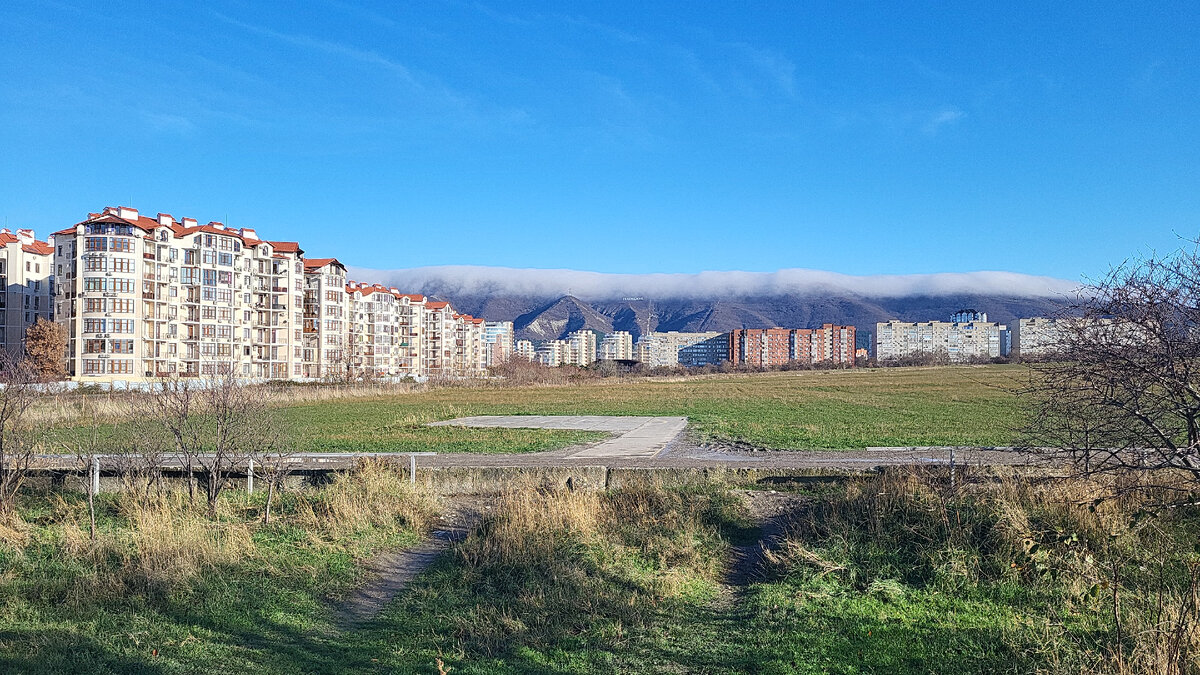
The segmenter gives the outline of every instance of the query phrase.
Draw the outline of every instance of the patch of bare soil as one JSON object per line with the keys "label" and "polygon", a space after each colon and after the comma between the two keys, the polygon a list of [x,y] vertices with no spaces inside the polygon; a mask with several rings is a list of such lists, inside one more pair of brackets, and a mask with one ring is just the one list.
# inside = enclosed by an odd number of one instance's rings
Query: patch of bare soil
{"label": "patch of bare soil", "polygon": [[725,580],[726,585],[735,590],[743,588],[763,578],[765,553],[779,546],[781,537],[789,521],[812,497],[789,492],[740,490],[735,492],[746,501],[752,521],[758,526],[758,537],[755,541],[733,546],[732,558]]}
{"label": "patch of bare soil", "polygon": [[437,525],[425,542],[413,548],[380,554],[365,564],[367,581],[342,601],[335,609],[336,625],[343,630],[352,630],[372,620],[422,572],[455,544],[464,540],[469,532],[480,520],[484,511],[490,508],[490,499],[474,496],[451,497]]}

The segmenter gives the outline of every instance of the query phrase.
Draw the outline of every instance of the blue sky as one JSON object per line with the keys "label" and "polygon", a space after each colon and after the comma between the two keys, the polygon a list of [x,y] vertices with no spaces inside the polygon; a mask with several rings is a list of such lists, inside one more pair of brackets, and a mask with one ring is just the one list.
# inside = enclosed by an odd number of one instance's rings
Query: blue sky
{"label": "blue sky", "polygon": [[69,3],[8,0],[0,21],[0,218],[11,227],[35,227],[40,235],[79,221],[89,211],[116,204],[251,227],[268,236],[300,240],[308,254],[378,269],[452,264],[579,269],[626,273],[815,268],[856,275],[1003,270],[1076,279],[1138,252],[1169,249],[1200,231],[1200,12],[1193,3],[959,3],[708,3],[442,2],[404,3]]}

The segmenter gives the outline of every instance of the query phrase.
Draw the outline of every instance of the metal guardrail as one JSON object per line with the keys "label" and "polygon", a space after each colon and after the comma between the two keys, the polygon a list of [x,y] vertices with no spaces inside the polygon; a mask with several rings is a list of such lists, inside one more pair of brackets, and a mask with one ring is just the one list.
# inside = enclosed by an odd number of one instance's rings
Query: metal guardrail
{"label": "metal guardrail", "polygon": [[[437,452],[363,452],[347,453],[327,452],[323,453],[310,452],[291,455],[279,458],[285,463],[302,470],[308,468],[319,469],[321,464],[326,464],[364,458],[409,457],[409,483],[415,483],[417,456],[437,456]],[[73,455],[51,454],[38,454],[33,459],[45,461],[47,466],[31,466],[32,470],[55,471],[79,471],[80,458]],[[93,490],[98,491],[101,471],[101,460],[112,459],[130,460],[145,457],[137,454],[123,455],[93,455],[90,465],[83,470],[89,472]],[[186,464],[180,455],[168,455],[160,461],[160,468],[183,470]],[[247,479],[247,491],[253,493],[255,460],[249,459],[243,468]],[[214,455],[202,454],[197,458],[212,458]]]}

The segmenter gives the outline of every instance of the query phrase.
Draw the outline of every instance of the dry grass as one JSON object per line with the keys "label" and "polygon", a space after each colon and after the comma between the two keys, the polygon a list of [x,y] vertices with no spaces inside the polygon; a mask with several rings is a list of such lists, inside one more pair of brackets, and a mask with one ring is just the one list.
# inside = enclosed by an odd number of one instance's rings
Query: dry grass
{"label": "dry grass", "polygon": [[[1049,672],[1119,673],[1200,673],[1200,557],[1191,551],[1199,528],[1192,514],[1154,508],[1166,494],[1161,487],[1179,477],[1155,476],[1153,485],[1140,475],[1039,479],[995,469],[956,490],[949,489],[944,474],[909,468],[850,483],[838,498],[823,500],[798,515],[790,525],[780,548],[766,557],[778,575],[814,580],[834,578],[834,587],[872,595],[881,584],[956,597],[1006,597],[1005,607],[1036,607],[1044,603],[1058,634],[1045,640],[1045,625],[1017,623],[1005,627],[1012,644],[1039,644]],[[1093,643],[1077,645],[1083,635]]]}
{"label": "dry grass", "polygon": [[421,531],[427,530],[437,512],[437,503],[427,490],[411,485],[406,477],[407,467],[386,459],[381,458],[361,461],[354,471],[336,474],[331,483],[320,489],[307,492],[298,500],[292,522],[296,525],[332,538],[343,539],[372,528],[382,528],[389,531],[400,527]]}

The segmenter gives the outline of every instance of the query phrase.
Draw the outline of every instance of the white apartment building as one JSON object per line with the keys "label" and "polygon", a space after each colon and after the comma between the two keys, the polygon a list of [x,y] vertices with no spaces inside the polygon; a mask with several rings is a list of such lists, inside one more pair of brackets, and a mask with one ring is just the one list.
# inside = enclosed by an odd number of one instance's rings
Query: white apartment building
{"label": "white apartment building", "polygon": [[348,332],[347,323],[346,268],[334,258],[304,259],[304,315],[301,375],[305,378],[331,378],[343,376],[348,359],[346,352]]}
{"label": "white apartment building", "polygon": [[514,352],[515,356],[525,359],[529,361],[534,361],[536,356],[536,350],[532,341],[528,340],[517,340],[514,345]]}
{"label": "white apartment building", "polygon": [[[7,306],[29,304],[31,321],[37,314],[56,318],[68,334],[68,374],[78,381],[111,383],[172,376],[205,377],[231,371],[245,377],[269,379],[314,379],[360,374],[379,376],[479,375],[485,372],[484,320],[456,314],[447,302],[428,302],[423,296],[402,294],[396,288],[347,282],[345,266],[334,258],[305,259],[298,243],[260,239],[255,231],[160,214],[151,219],[128,207],[108,207],[72,227],[55,233],[50,244],[32,241],[32,233],[15,237],[20,260],[0,233],[0,258],[9,291],[1,297]],[[13,294],[15,284],[28,285],[32,293]],[[28,262],[30,275],[12,276],[17,264],[23,270]],[[5,335],[23,333],[23,327],[5,327]]]}
{"label": "white apartment building", "polygon": [[680,350],[722,336],[723,333],[714,331],[706,332],[672,332],[650,332],[642,335],[639,339],[636,346],[636,358],[646,367],[671,367],[680,365]]}
{"label": "white apartment building", "polygon": [[486,375],[486,352],[484,348],[484,320],[468,315],[454,314],[454,324],[453,359],[452,367],[456,375],[470,377],[481,377]]}
{"label": "white apartment building", "polygon": [[284,379],[303,375],[304,268],[298,243],[262,241],[253,230],[228,228],[217,221],[201,226],[193,219],[177,220],[165,213],[150,219],[127,207],[109,207],[73,227],[54,233],[55,269],[62,271],[56,284],[55,313],[68,332],[68,373],[77,380],[108,382],[167,376],[209,376],[230,370],[248,377]]}
{"label": "white apartment building", "polygon": [[876,356],[880,361],[901,358],[922,354],[943,354],[951,361],[961,361],[978,357],[998,357],[1002,355],[1002,336],[1008,327],[997,323],[985,322],[958,323],[937,321],[927,322],[912,322],[890,321],[876,324]]}
{"label": "white apartment building", "polygon": [[454,311],[447,301],[426,301],[425,310],[422,314],[421,328],[423,336],[422,347],[422,361],[426,374],[432,377],[449,376],[453,375],[453,343],[455,338]]}
{"label": "white apartment building", "polygon": [[599,344],[597,356],[598,360],[632,360],[634,356],[634,344],[632,334],[626,331],[617,331],[606,335]]}
{"label": "white apartment building", "polygon": [[1059,344],[1063,336],[1063,331],[1067,326],[1065,319],[1056,319],[1040,317],[1018,318],[1013,327],[1013,337],[1014,349],[1021,357],[1034,358],[1047,356],[1059,351]]}
{"label": "white apartment building", "polygon": [[0,229],[0,329],[0,348],[5,348],[14,358],[23,355],[25,331],[40,317],[48,320],[53,318],[53,250],[49,243],[36,240],[33,230],[17,229],[15,234],[7,229]]}
{"label": "white apartment building", "polygon": [[507,361],[512,357],[514,349],[514,327],[511,321],[484,322],[483,338],[485,357],[485,366],[490,367]]}
{"label": "white apartment building", "polygon": [[579,330],[569,334],[567,338],[567,352],[564,356],[564,365],[576,365],[582,367],[587,367],[596,361],[597,341],[596,332],[589,330]]}
{"label": "white apartment building", "polygon": [[564,365],[570,352],[570,344],[564,340],[552,340],[541,343],[536,349],[534,360],[544,365],[551,367],[556,367]]}

